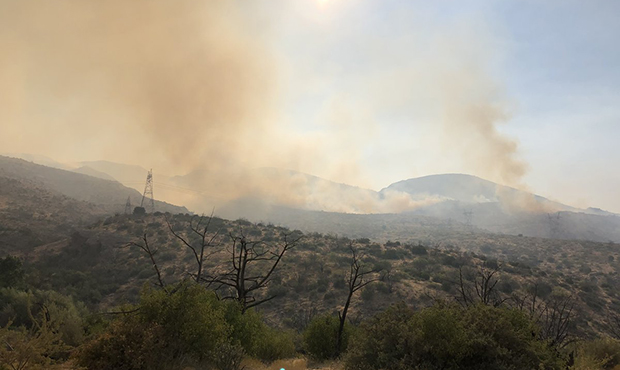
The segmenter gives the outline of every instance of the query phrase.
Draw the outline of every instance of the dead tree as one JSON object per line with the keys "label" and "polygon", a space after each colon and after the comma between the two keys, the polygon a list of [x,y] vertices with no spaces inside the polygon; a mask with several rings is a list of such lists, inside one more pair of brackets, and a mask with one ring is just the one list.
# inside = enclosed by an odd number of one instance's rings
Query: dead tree
{"label": "dead tree", "polygon": [[575,301],[573,297],[569,295],[561,296],[553,296],[547,299],[542,299],[538,294],[538,285],[535,284],[530,292],[520,295],[515,294],[512,298],[513,303],[513,307],[527,313],[530,317],[540,328],[539,339],[548,341],[550,346],[558,348],[563,348],[571,342],[568,338],[570,325],[574,316]]}
{"label": "dead tree", "polygon": [[352,243],[350,243],[349,248],[351,252],[351,259],[350,270],[347,279],[347,284],[348,292],[346,301],[342,311],[339,312],[339,327],[337,337],[337,344],[336,353],[338,356],[341,352],[342,346],[342,339],[347,315],[353,295],[358,291],[362,289],[371,283],[379,280],[378,270],[373,269],[369,269],[362,263],[363,255],[359,254]]}
{"label": "dead tree", "polygon": [[[209,257],[217,252],[216,250],[207,251],[216,245],[220,230],[213,232],[209,229],[213,218],[213,210],[211,215],[207,217],[203,215],[199,216],[193,216],[189,224],[189,228],[191,232],[185,232],[175,231],[167,217],[166,220],[170,232],[184,245],[192,252],[196,262],[196,273],[190,274],[196,282],[201,282],[204,271],[204,266],[205,262]],[[190,235],[196,236],[199,242],[193,243],[190,239]]]}
{"label": "dead tree", "polygon": [[481,267],[477,270],[476,275],[473,280],[473,286],[464,280],[462,267],[459,268],[459,295],[456,300],[466,307],[480,303],[485,305],[489,305],[494,307],[498,307],[506,301],[506,298],[502,299],[499,293],[496,289],[496,286],[499,282],[498,274],[501,269],[501,265],[491,269],[485,267]]}
{"label": "dead tree", "polygon": [[541,339],[550,341],[550,346],[562,348],[571,342],[567,340],[569,332],[569,326],[573,317],[575,304],[572,296],[565,296],[563,297],[553,297],[545,302],[542,315],[540,315],[538,322],[541,327]]}
{"label": "dead tree", "polygon": [[248,240],[244,234],[237,236],[230,233],[231,244],[226,250],[230,257],[230,265],[228,270],[222,274],[211,276],[206,275],[201,279],[217,291],[226,287],[232,290],[232,294],[222,298],[238,300],[243,312],[273,299],[276,295],[267,296],[258,300],[256,296],[257,291],[267,287],[276,269],[287,252],[296,246],[303,235],[286,233],[282,235],[282,242],[278,245],[273,245],[261,240],[254,241]]}
{"label": "dead tree", "polygon": [[161,273],[157,264],[155,260],[155,255],[157,251],[152,250],[149,244],[147,235],[145,232],[141,238],[141,242],[130,242],[125,246],[135,246],[139,248],[147,254],[152,264],[153,269],[156,273],[158,284],[162,289],[166,290],[166,287],[162,277]]}

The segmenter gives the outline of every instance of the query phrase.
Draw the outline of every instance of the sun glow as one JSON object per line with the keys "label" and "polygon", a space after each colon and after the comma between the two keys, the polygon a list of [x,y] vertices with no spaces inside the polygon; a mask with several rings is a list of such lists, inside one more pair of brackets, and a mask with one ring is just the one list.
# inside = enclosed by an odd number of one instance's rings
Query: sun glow
{"label": "sun glow", "polygon": [[326,6],[329,1],[330,0],[317,0],[318,7],[322,9],[326,7]]}

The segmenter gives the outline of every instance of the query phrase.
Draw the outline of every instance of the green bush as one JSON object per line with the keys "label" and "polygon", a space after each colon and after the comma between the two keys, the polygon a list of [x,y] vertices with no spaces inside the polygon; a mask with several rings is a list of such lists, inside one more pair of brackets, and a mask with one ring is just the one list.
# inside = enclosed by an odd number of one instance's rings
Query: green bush
{"label": "green bush", "polygon": [[562,369],[562,362],[546,343],[536,339],[537,327],[520,311],[481,306],[465,309],[457,307],[439,305],[415,313],[403,304],[392,307],[362,324],[361,328],[351,343],[345,362],[346,368],[352,370],[363,370],[386,369],[396,370],[415,369],[495,369],[499,370],[508,369]]}
{"label": "green bush", "polygon": [[[304,348],[313,359],[320,361],[337,358],[338,354],[337,343],[337,338],[339,326],[339,319],[331,315],[322,315],[314,318],[309,324],[303,333]],[[345,352],[349,343],[350,330],[349,326],[345,324],[342,341],[341,353]]]}
{"label": "green bush", "polygon": [[124,315],[110,326],[106,332],[98,338],[82,347],[76,355],[78,364],[92,370],[119,369],[123,370],[160,369],[181,369],[191,366],[200,368],[213,366],[223,370],[236,368],[240,362],[236,360],[246,355],[255,357],[263,361],[271,361],[292,355],[294,351],[293,337],[286,333],[280,333],[264,324],[259,314],[250,309],[244,313],[236,302],[218,300],[215,293],[193,283],[183,283],[178,286],[170,287],[172,294],[162,290],[147,290],[143,292],[138,306],[125,308],[131,313]]}
{"label": "green bush", "polygon": [[599,370],[616,369],[620,364],[620,341],[609,338],[604,338],[587,342],[580,347],[576,355],[574,370]]}
{"label": "green bush", "polygon": [[23,282],[24,278],[24,271],[22,267],[22,263],[20,259],[9,255],[4,258],[0,258],[0,288],[6,288],[15,287],[19,285]]}
{"label": "green bush", "polygon": [[279,359],[290,358],[295,356],[296,352],[294,338],[293,334],[290,332],[283,332],[265,326],[264,330],[256,346],[253,351],[252,356],[264,362],[272,362]]}
{"label": "green bush", "polygon": [[83,318],[86,314],[86,308],[81,304],[75,303],[73,299],[56,292],[39,290],[31,291],[21,291],[13,289],[0,289],[0,326],[4,327],[10,323],[12,327],[22,327],[30,331],[37,324],[33,322],[33,317],[46,316],[50,329],[59,334],[64,343],[72,346],[76,346],[82,343],[84,338],[84,327]]}

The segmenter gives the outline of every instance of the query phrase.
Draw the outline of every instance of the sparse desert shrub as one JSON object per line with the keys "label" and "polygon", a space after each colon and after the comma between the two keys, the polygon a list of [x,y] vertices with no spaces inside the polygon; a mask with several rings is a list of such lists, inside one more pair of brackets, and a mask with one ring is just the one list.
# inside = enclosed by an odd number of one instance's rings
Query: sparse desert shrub
{"label": "sparse desert shrub", "polygon": [[416,245],[412,245],[408,246],[409,251],[414,255],[427,255],[428,253],[427,248],[420,244]]}
{"label": "sparse desert shrub", "polygon": [[267,294],[269,296],[283,297],[287,295],[288,291],[288,290],[285,286],[278,284],[274,284],[269,286]]}
{"label": "sparse desert shrub", "polygon": [[346,284],[345,280],[341,277],[339,276],[333,283],[333,287],[336,289],[344,289],[346,285]]}
{"label": "sparse desert shrub", "polygon": [[[337,345],[337,337],[339,326],[339,319],[331,315],[322,315],[314,318],[305,330],[303,334],[304,348],[313,359],[320,361],[336,358],[338,354]],[[349,326],[345,325],[342,341],[342,352],[346,351],[349,342],[350,330]]]}
{"label": "sparse desert shrub", "polygon": [[374,299],[376,290],[376,288],[374,284],[372,284],[367,286],[362,290],[361,295],[362,300],[366,302],[370,302]]}
{"label": "sparse desert shrub", "polygon": [[382,257],[389,260],[395,260],[400,259],[406,257],[409,253],[408,251],[403,249],[389,248],[384,252]]}

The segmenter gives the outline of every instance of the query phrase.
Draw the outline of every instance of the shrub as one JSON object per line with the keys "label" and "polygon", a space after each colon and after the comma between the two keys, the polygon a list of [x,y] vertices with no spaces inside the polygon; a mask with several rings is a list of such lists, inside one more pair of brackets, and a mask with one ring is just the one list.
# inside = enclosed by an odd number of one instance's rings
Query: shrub
{"label": "shrub", "polygon": [[417,255],[427,255],[428,253],[426,247],[420,244],[416,245],[413,245],[409,246],[409,249],[412,254]]}
{"label": "shrub", "polygon": [[294,338],[292,333],[279,331],[268,327],[265,327],[264,331],[254,350],[253,355],[256,358],[264,362],[272,362],[276,360],[294,357],[296,352]]}
{"label": "shrub", "polygon": [[44,315],[49,317],[47,324],[51,330],[59,334],[64,343],[72,346],[76,346],[82,343],[84,335],[83,322],[82,318],[87,310],[83,305],[75,303],[72,298],[63,295],[54,291],[45,291],[37,290],[28,292],[11,289],[0,289],[0,326],[5,326],[11,323],[13,327],[22,327],[31,331],[37,324],[32,318]]}
{"label": "shrub", "polygon": [[[313,359],[320,361],[336,358],[338,356],[337,343],[337,338],[339,326],[339,319],[331,315],[322,315],[314,318],[308,325],[303,334],[304,348]],[[345,325],[342,341],[342,347],[341,352],[345,352],[348,345],[350,330],[349,326]]]}
{"label": "shrub", "polygon": [[415,369],[533,369],[562,369],[562,362],[546,343],[536,339],[537,328],[524,313],[519,311],[482,306],[466,308],[439,305],[416,312],[402,304],[392,307],[362,324],[358,334],[352,341],[345,362],[346,369],[363,370],[386,369],[396,370]]}
{"label": "shrub", "polygon": [[620,364],[620,341],[609,338],[605,338],[588,342],[581,346],[577,353],[574,369],[577,370],[599,370],[616,369]]}
{"label": "shrub", "polygon": [[372,284],[367,286],[363,289],[361,293],[361,297],[365,302],[369,302],[373,300],[374,299],[376,290],[374,284],[373,286]]}
{"label": "shrub", "polygon": [[84,346],[77,355],[78,364],[93,370],[106,369],[176,369],[183,363],[203,364],[213,362],[216,351],[226,343],[231,330],[225,320],[225,313],[215,295],[201,287],[187,284],[179,286],[175,293],[169,295],[163,291],[146,291],[142,294],[138,310],[133,314],[128,314],[113,324],[107,332],[96,340]]}
{"label": "shrub", "polygon": [[64,358],[64,354],[67,349],[60,338],[60,335],[48,326],[48,322],[45,315],[41,315],[41,319],[32,319],[37,321],[36,328],[29,330],[22,328],[15,330],[9,329],[10,324],[5,327],[0,327],[0,355],[0,369],[14,369],[33,370],[44,369],[48,370],[65,368],[61,363]]}
{"label": "shrub", "polygon": [[214,293],[198,285],[186,282],[171,288],[172,292],[147,290],[142,293],[139,306],[127,308],[131,312],[112,324],[103,335],[82,347],[76,355],[78,364],[93,370],[115,369],[128,370],[151,369],[183,369],[189,366],[200,368],[212,366],[224,370],[233,370],[237,369],[243,356],[248,355],[267,361],[290,356],[294,349],[292,337],[286,333],[280,333],[264,324],[259,314],[252,310],[243,313],[237,302],[223,301],[218,300]]}
{"label": "shrub", "polygon": [[20,258],[14,257],[9,255],[4,258],[0,258],[0,287],[4,288],[8,288],[13,287],[20,285],[23,281],[24,277],[24,272]]}

